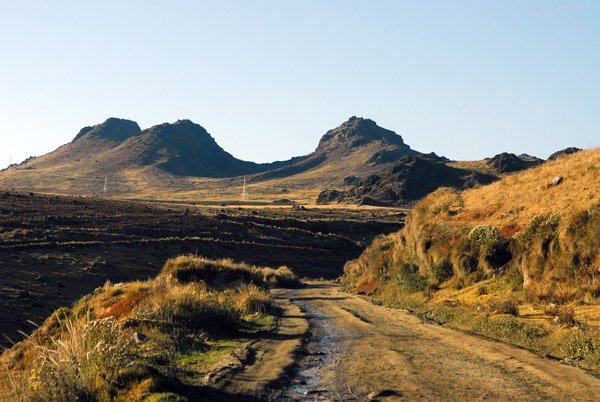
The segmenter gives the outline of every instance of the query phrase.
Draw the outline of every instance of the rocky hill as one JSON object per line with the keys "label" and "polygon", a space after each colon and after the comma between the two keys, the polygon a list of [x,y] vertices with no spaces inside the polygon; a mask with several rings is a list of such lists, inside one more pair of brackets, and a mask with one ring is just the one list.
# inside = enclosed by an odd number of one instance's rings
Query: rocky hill
{"label": "rocky hill", "polygon": [[392,152],[397,155],[417,155],[421,153],[413,150],[405,144],[401,136],[390,130],[378,126],[373,120],[361,118],[354,116],[337,128],[330,130],[322,137],[314,154],[326,154],[329,156],[344,156],[350,154],[354,150],[367,144],[376,143],[380,145],[382,149],[378,153]]}
{"label": "rocky hill", "polygon": [[570,147],[563,149],[552,154],[548,157],[548,161],[552,161],[564,156],[570,155],[577,152],[582,151],[582,149],[575,147]]}
{"label": "rocky hill", "polygon": [[96,159],[105,152],[117,147],[124,141],[131,138],[140,133],[141,129],[137,123],[125,119],[109,118],[103,123],[93,126],[83,127],[71,142],[60,147],[54,151],[39,157],[30,158],[21,164],[12,167],[15,170],[28,170],[48,168],[55,168],[59,166],[81,164],[88,164]]}
{"label": "rocky hill", "polygon": [[81,129],[72,141],[45,155],[33,158],[0,173],[0,187],[20,190],[80,195],[113,196],[125,198],[195,201],[224,201],[240,200],[245,181],[247,185],[246,200],[269,202],[283,198],[302,203],[314,203],[323,190],[330,190],[319,197],[320,202],[346,202],[384,205],[403,204],[417,200],[440,186],[449,186],[461,189],[477,184],[489,183],[496,176],[537,165],[543,161],[533,157],[503,153],[484,161],[456,162],[431,154],[425,155],[411,148],[397,133],[379,126],[372,120],[354,116],[339,126],[326,132],[312,153],[285,161],[261,164],[240,160],[225,151],[203,127],[188,120],[161,124],[142,130],[134,121],[111,118],[100,124]]}
{"label": "rocky hill", "polygon": [[[172,124],[168,123],[157,125],[142,131],[137,123],[129,120],[110,118],[104,122],[95,126],[82,128],[73,141],[59,148],[55,151],[38,158],[33,158],[16,167],[16,169],[30,170],[47,167],[86,165],[88,170],[95,170],[99,174],[113,174],[118,171],[135,167],[154,167],[171,174],[179,176],[224,177],[246,175],[279,167],[286,162],[277,162],[270,164],[258,164],[237,159],[222,149],[203,127],[188,120],[180,120]],[[91,161],[93,166],[87,165]]]}
{"label": "rocky hill", "polygon": [[317,203],[324,204],[334,202],[341,202],[372,205],[398,205],[409,204],[421,198],[440,187],[451,187],[459,189],[470,188],[477,184],[488,184],[498,179],[496,176],[471,170],[456,168],[446,165],[444,159],[431,156],[403,156],[394,164],[384,170],[379,174],[356,180],[348,179],[353,182],[353,186],[346,191],[326,190],[319,195]]}
{"label": "rocky hill", "polygon": [[493,170],[499,174],[518,172],[539,165],[544,162],[543,160],[538,158],[527,155],[520,155],[518,156],[514,154],[504,152],[486,160],[486,162]]}
{"label": "rocky hill", "polygon": [[328,131],[324,134],[314,152],[308,155],[302,160],[288,166],[261,174],[254,179],[259,180],[287,177],[325,166],[322,176],[336,176],[336,184],[343,185],[343,178],[335,173],[341,170],[363,172],[373,172],[379,170],[378,165],[391,163],[403,156],[421,154],[405,144],[401,136],[394,132],[378,126],[373,120],[353,116],[348,120],[338,127]]}
{"label": "rocky hill", "polygon": [[[259,164],[240,160],[223,150],[203,127],[188,120],[162,124],[143,130],[133,121],[111,118],[100,124],[82,129],[71,142],[43,156],[32,158],[0,174],[0,186],[22,190],[84,195],[104,195],[134,198],[190,199],[238,199],[241,192],[241,176],[245,176],[252,194],[264,201],[281,198],[281,194],[285,193],[300,202],[313,202],[324,188],[343,186],[345,176],[375,174],[402,156],[419,154],[404,143],[403,138],[392,131],[380,127],[372,120],[353,117],[340,126],[325,133],[314,152],[308,155],[294,158],[287,161]],[[108,191],[103,185],[108,181]]]}

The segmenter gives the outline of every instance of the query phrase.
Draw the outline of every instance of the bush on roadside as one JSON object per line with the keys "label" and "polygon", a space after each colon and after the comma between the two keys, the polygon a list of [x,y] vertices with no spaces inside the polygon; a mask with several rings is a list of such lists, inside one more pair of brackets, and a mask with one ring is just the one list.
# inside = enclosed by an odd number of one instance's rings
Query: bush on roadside
{"label": "bush on roadside", "polygon": [[507,314],[517,316],[519,313],[518,306],[515,300],[508,298],[493,298],[490,303],[490,310],[497,314]]}

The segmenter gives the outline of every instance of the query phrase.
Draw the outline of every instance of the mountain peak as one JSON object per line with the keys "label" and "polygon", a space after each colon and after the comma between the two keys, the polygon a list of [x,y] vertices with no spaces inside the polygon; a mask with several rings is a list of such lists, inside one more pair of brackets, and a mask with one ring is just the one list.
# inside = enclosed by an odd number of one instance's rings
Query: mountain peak
{"label": "mountain peak", "polygon": [[346,122],[342,123],[342,126],[354,127],[363,126],[377,126],[376,122],[371,119],[360,117],[355,116],[351,116]]}
{"label": "mountain peak", "polygon": [[121,142],[139,133],[141,130],[139,126],[136,122],[130,120],[111,117],[102,123],[94,126],[90,126],[82,128],[75,138],[74,141],[84,137],[105,139],[118,142]]}
{"label": "mountain peak", "polygon": [[401,136],[392,131],[378,126],[375,121],[365,118],[353,116],[338,127],[329,131],[322,137],[318,146],[316,152],[330,152],[342,150],[346,151],[366,145],[370,143],[377,142],[384,146],[389,146],[400,149],[411,155],[418,154],[405,144]]}
{"label": "mountain peak", "polygon": [[[142,132],[145,136],[151,138],[165,146],[170,147],[174,145],[185,147],[197,142],[201,142],[203,146],[212,148],[212,149],[221,151],[221,148],[218,146],[213,138],[204,127],[187,119],[183,119],[172,123],[164,123],[148,128]],[[174,144],[173,141],[177,142]]]}

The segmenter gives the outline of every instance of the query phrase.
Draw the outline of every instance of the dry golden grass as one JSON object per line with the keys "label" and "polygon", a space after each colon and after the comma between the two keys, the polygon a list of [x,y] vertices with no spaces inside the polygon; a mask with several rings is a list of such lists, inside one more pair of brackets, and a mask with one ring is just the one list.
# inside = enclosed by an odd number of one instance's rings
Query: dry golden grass
{"label": "dry golden grass", "polygon": [[[600,179],[600,148],[573,154],[523,172],[507,175],[499,182],[461,192],[447,188],[442,188],[424,198],[410,211],[403,231],[376,239],[359,258],[346,263],[344,281],[350,289],[375,295],[389,303],[417,309],[436,319],[447,320],[461,327],[573,360],[600,371],[600,342],[596,339],[600,329]],[[487,315],[508,315],[514,316],[508,321],[488,319]],[[557,176],[564,177],[560,184],[553,186],[549,183]],[[509,334],[515,331],[521,332],[516,338]],[[456,319],[464,314],[465,319]]]}
{"label": "dry golden grass", "polygon": [[[471,189],[460,193],[463,205],[456,215],[445,217],[446,220],[468,224],[490,224],[500,228],[505,226],[527,224],[534,216],[548,212],[565,212],[570,209],[585,208],[600,201],[600,148],[580,152],[551,161],[534,168],[505,176],[502,180],[489,185]],[[558,176],[562,176],[563,180],[558,186],[550,186],[549,183]]]}
{"label": "dry golden grass", "polygon": [[[0,187],[48,193],[114,197],[119,198],[193,202],[212,201],[222,202],[241,201],[243,189],[243,177],[215,178],[188,177],[172,175],[158,169],[139,166],[128,166],[126,162],[119,166],[109,159],[83,158],[79,161],[66,164],[62,161],[44,156],[37,159],[35,163],[37,168],[32,170],[16,169],[0,172]],[[369,144],[353,150],[345,156],[329,159],[312,169],[287,177],[259,180],[253,175],[246,176],[247,202],[271,202],[282,199],[289,199],[300,204],[314,204],[321,190],[346,188],[343,182],[345,177],[353,175],[361,177],[377,172],[379,167],[367,163],[374,153],[381,149],[379,145]],[[105,172],[108,176],[107,194],[103,192]]]}
{"label": "dry golden grass", "polygon": [[[220,338],[240,337],[240,330],[253,331],[272,327],[275,317],[265,315],[271,312],[273,303],[268,286],[298,285],[298,281],[287,267],[276,269],[252,266],[227,260],[214,261],[192,256],[181,256],[167,261],[161,274],[152,280],[113,284],[109,282],[77,302],[71,309],[64,307],[59,309],[37,330],[28,338],[0,356],[0,400],[21,401],[113,401],[150,400],[169,391],[177,390],[181,383],[178,375],[189,374],[189,367],[183,370],[179,362],[201,357],[204,352],[215,354],[210,345]],[[181,400],[174,394],[169,394],[176,400]]]}
{"label": "dry golden grass", "polygon": [[454,161],[447,164],[450,166],[455,168],[478,171],[482,173],[494,175],[498,173],[484,160],[480,160],[476,161]]}

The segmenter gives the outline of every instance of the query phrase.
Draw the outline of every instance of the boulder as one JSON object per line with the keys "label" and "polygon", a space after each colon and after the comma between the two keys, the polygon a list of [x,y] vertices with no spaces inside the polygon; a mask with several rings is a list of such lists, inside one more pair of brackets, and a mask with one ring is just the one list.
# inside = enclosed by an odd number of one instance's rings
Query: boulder
{"label": "boulder", "polygon": [[551,186],[556,186],[560,184],[563,180],[563,176],[559,176],[561,175],[557,176],[548,184]]}

